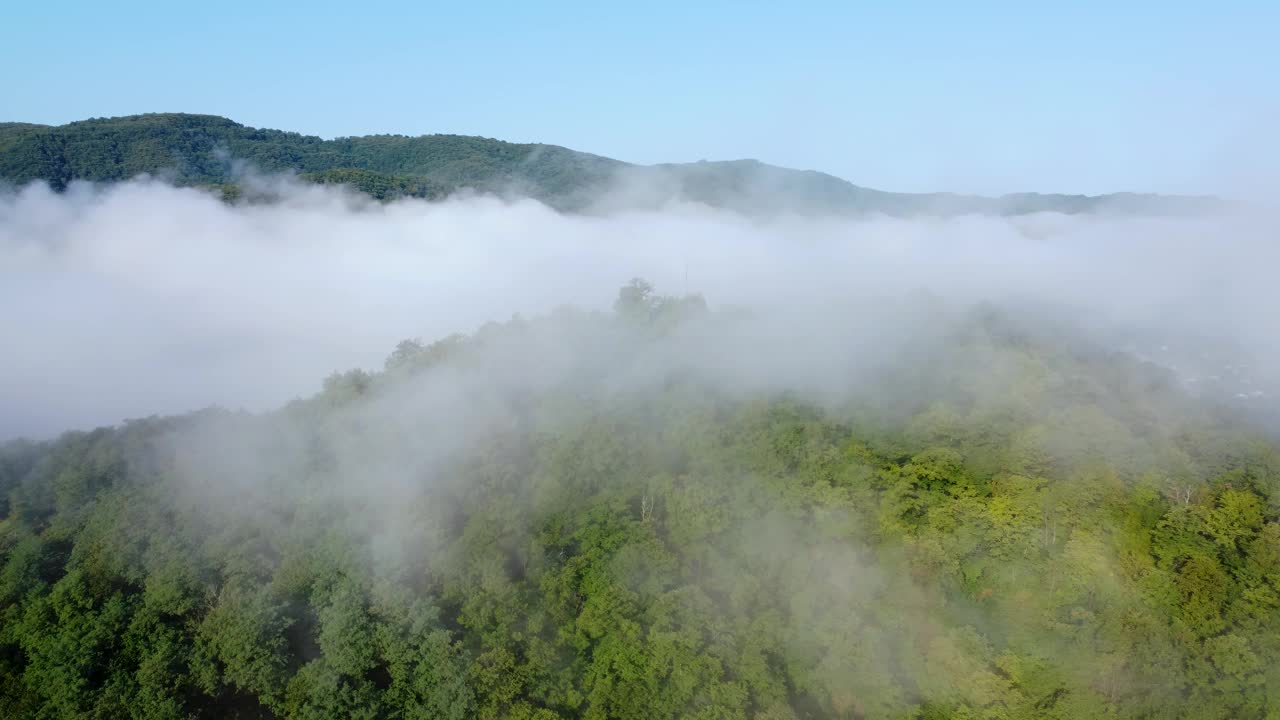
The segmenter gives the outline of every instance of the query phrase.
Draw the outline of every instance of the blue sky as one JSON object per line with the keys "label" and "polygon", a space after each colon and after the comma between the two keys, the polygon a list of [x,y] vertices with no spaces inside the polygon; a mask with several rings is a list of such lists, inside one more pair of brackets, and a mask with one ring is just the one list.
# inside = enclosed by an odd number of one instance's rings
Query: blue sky
{"label": "blue sky", "polygon": [[152,111],[213,112],[252,126],[288,129],[327,137],[384,132],[415,134],[446,132],[553,143],[641,163],[753,157],[775,164],[828,171],[859,184],[893,190],[1108,192],[1126,190],[1241,193],[1271,180],[1280,161],[1280,42],[1280,2],[906,2],[900,3],[816,2],[472,3],[94,2],[74,1],[13,4],[0,24],[0,67],[6,68],[0,119],[48,123]]}

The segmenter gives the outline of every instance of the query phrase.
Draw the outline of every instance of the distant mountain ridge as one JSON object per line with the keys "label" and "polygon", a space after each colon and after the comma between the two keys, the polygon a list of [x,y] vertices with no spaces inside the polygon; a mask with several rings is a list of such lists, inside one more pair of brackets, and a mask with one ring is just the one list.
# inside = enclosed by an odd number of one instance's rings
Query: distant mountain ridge
{"label": "distant mountain ridge", "polygon": [[861,187],[826,173],[777,167],[754,160],[638,165],[553,145],[512,143],[489,138],[454,135],[375,135],[326,139],[285,131],[248,127],[219,116],[173,113],[160,113],[111,118],[97,118],[53,126],[24,123],[0,123],[0,179],[18,185],[43,180],[59,191],[74,181],[119,182],[144,174],[168,178],[177,184],[219,187],[230,196],[239,194],[242,162],[267,173],[295,172],[310,182],[344,184],[382,200],[406,196],[439,199],[465,188],[488,193],[527,195],[561,211],[660,206],[671,201],[697,202],[750,214],[789,213],[923,215],[987,214],[1014,215],[1045,211],[1069,213],[1104,212],[1155,214],[1194,212],[1214,208],[1222,202],[1210,197],[1123,193],[1097,196],[1025,193],[991,197],[945,193],[895,193]]}

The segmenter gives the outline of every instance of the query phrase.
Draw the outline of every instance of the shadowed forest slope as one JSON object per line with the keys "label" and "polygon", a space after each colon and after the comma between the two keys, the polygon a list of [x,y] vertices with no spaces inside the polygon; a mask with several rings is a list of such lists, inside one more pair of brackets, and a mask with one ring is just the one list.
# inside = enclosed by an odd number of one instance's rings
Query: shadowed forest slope
{"label": "shadowed forest slope", "polygon": [[238,196],[244,168],[268,173],[295,172],[312,181],[344,184],[383,200],[407,196],[437,199],[460,190],[525,195],[562,210],[654,206],[673,201],[697,202],[747,213],[785,212],[842,214],[881,213],[900,216],[978,213],[1004,215],[1050,212],[1182,213],[1218,206],[1211,198],[1127,194],[1095,196],[1023,193],[992,198],[946,193],[895,193],[863,188],[822,172],[792,170],[749,160],[641,166],[552,145],[511,143],[482,137],[451,135],[382,135],[325,139],[286,131],[250,128],[223,117],[174,113],[113,118],[96,118],[54,127],[23,123],[0,123],[0,178],[18,185],[43,180],[59,191],[75,180],[101,182],[122,181],[147,173],[182,184],[214,186]]}

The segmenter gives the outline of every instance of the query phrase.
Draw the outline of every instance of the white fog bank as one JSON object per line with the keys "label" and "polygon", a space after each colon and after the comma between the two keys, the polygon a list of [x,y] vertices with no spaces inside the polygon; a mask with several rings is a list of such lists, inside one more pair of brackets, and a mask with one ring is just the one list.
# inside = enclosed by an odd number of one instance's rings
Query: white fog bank
{"label": "white fog bank", "polygon": [[875,316],[898,300],[923,292],[949,307],[983,302],[1019,310],[1066,312],[1084,326],[1242,345],[1271,373],[1280,367],[1280,295],[1272,288],[1280,259],[1275,218],[1261,215],[1137,218],[1051,215],[909,220],[787,217],[759,220],[693,205],[601,216],[564,216],[532,201],[510,203],[483,197],[371,204],[334,188],[287,185],[281,203],[232,207],[201,191],[137,181],[58,194],[36,185],[0,197],[0,439],[113,423],[126,418],[188,411],[210,405],[261,410],[313,392],[333,370],[378,367],[402,338],[431,340],[519,313],[530,316],[565,304],[606,310],[625,281],[643,276],[665,294],[702,293],[712,307],[752,306],[832,321],[832,308]]}

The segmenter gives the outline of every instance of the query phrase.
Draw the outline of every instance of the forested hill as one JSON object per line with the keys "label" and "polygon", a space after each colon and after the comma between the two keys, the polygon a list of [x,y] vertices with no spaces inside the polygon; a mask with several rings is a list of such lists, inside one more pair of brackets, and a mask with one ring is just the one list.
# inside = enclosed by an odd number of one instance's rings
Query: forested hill
{"label": "forested hill", "polygon": [[878,212],[897,215],[978,213],[1019,214],[1040,211],[1154,213],[1188,212],[1216,205],[1210,198],[1123,194],[1095,196],[1022,193],[993,198],[942,193],[918,194],[885,192],[861,187],[825,173],[780,168],[751,160],[641,166],[552,145],[511,143],[482,137],[450,135],[382,135],[325,139],[286,131],[250,128],[223,117],[176,113],[93,119],[56,126],[0,122],[0,178],[19,185],[40,179],[61,190],[74,180],[120,181],[144,174],[168,178],[180,184],[218,186],[235,195],[244,164],[265,172],[294,171],[313,182],[346,184],[382,200],[405,196],[440,198],[460,189],[527,195],[562,210],[654,206],[676,198],[747,212],[865,213]]}
{"label": "forested hill", "polygon": [[1122,355],[1074,350],[987,313],[961,317],[931,346],[909,349],[847,393],[787,391],[766,382],[783,366],[802,371],[815,355],[737,352],[750,316],[712,311],[697,297],[660,299],[636,282],[620,291],[614,314],[571,311],[483,326],[474,336],[399,345],[380,372],[333,375],[318,395],[265,415],[211,411],[0,447],[0,718],[314,718],[725,719],[1274,720],[1280,710],[1280,453],[1275,443],[1185,397],[1170,374]]}
{"label": "forested hill", "polygon": [[485,138],[449,135],[412,137],[385,135],[324,140],[291,132],[250,128],[221,117],[184,114],[148,114],[110,119],[93,119],[55,127],[20,124],[0,125],[0,177],[19,184],[43,179],[59,190],[74,180],[119,181],[146,174],[170,178],[180,183],[210,185],[236,182],[243,162],[262,172],[296,171],[316,181],[349,183],[383,198],[401,193],[434,198],[465,186],[488,192],[516,187],[539,199],[567,199],[585,188],[602,184],[621,163],[555,146],[509,143]]}

